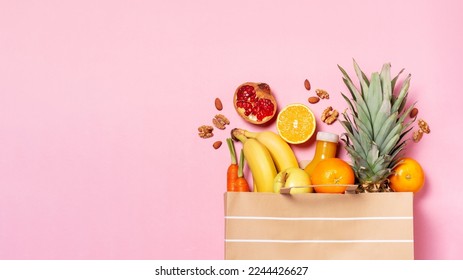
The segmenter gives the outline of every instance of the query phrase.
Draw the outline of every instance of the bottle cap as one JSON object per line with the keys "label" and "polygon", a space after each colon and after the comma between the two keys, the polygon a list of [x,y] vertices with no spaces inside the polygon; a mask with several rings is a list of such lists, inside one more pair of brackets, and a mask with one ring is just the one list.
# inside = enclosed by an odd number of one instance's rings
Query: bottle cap
{"label": "bottle cap", "polygon": [[331,142],[338,143],[339,139],[339,135],[337,134],[326,132],[318,132],[317,135],[316,140],[325,141]]}

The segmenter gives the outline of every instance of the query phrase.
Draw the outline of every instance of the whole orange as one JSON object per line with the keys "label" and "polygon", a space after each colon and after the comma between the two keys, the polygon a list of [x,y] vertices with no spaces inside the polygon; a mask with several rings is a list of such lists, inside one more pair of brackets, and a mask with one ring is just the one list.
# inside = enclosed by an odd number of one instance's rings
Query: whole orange
{"label": "whole orange", "polygon": [[423,170],[420,164],[415,160],[411,158],[403,158],[400,164],[396,166],[393,170],[393,174],[389,178],[390,182],[390,186],[394,191],[399,192],[411,192],[415,193],[419,191],[423,187],[425,180],[425,175]]}
{"label": "whole orange", "polygon": [[311,181],[313,185],[341,185],[339,186],[327,186],[313,187],[317,193],[344,193],[347,189],[346,185],[354,184],[355,180],[355,176],[354,172],[352,168],[348,163],[341,159],[337,158],[326,158],[319,162],[316,166],[311,176]]}

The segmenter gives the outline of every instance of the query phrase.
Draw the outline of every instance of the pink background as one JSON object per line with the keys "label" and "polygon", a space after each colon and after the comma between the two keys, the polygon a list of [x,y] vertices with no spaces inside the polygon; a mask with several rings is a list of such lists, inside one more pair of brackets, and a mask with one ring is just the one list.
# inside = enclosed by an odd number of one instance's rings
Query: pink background
{"label": "pink background", "polygon": [[[384,62],[391,62],[394,76],[402,68],[413,75],[409,102],[417,101],[421,117],[427,120],[433,131],[418,144],[409,146],[407,154],[421,162],[427,176],[424,190],[415,196],[415,250],[417,259],[463,259],[462,189],[460,180],[463,157],[461,150],[461,82],[463,38],[461,32],[463,3],[459,1],[137,1],[0,1],[0,259],[223,259],[223,195],[229,156],[225,144],[218,151],[212,148],[212,142],[226,139],[232,126],[253,130],[274,129],[274,123],[266,127],[248,125],[235,114],[231,101],[235,87],[246,81],[267,82],[272,88],[280,106],[294,102],[306,103],[309,94],[302,85],[307,77],[315,88],[322,88],[331,93],[331,100],[310,106],[317,115],[329,104],[341,110],[347,107],[338,92],[347,92],[336,65],[340,64],[353,76],[352,58],[356,59],[366,72],[379,71]],[[214,138],[203,140],[197,136],[197,126],[210,123],[216,111],[212,102],[219,96],[224,102],[224,113],[233,123],[224,131],[216,131]],[[311,143],[294,147],[298,159],[310,159],[314,151]],[[342,132],[340,123],[327,127],[319,122],[319,130]]]}

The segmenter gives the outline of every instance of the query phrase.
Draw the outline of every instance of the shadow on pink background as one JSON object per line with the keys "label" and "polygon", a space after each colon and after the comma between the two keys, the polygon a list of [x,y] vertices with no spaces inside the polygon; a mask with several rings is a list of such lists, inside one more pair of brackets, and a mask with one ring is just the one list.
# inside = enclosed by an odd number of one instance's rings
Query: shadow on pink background
{"label": "shadow on pink background", "polygon": [[[223,193],[225,189],[225,171],[230,161],[226,145],[214,151],[212,142],[225,139],[233,126],[251,130],[274,129],[274,124],[263,128],[247,124],[235,113],[231,102],[234,89],[245,81],[266,82],[272,87],[280,106],[295,102],[306,103],[309,94],[302,85],[307,77],[315,88],[325,88],[331,95],[330,104],[341,111],[347,107],[339,93],[346,92],[337,63],[353,75],[352,57],[369,73],[380,70],[383,63],[391,61],[393,75],[406,68],[404,75],[412,73],[409,102],[419,101],[420,116],[429,122],[432,132],[418,144],[410,144],[406,154],[420,161],[427,175],[425,189],[415,196],[415,254],[417,259],[463,259],[462,187],[458,179],[463,163],[460,140],[462,132],[459,116],[463,102],[461,91],[461,73],[463,41],[460,28],[462,1],[274,1],[46,1],[1,1],[0,6],[0,259],[223,259]],[[225,104],[222,113],[230,118],[231,125],[210,139],[199,139],[196,127],[209,123],[216,112],[213,101],[219,96]],[[298,159],[310,159],[313,154],[313,144],[294,147]],[[340,123],[329,126],[318,123],[320,130],[342,133]],[[318,116],[327,103],[310,106]]]}

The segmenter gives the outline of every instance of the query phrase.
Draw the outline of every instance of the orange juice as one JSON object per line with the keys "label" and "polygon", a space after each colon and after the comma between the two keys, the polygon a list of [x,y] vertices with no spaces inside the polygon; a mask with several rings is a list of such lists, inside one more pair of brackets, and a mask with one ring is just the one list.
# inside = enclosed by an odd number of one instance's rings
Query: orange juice
{"label": "orange juice", "polygon": [[336,134],[325,132],[318,132],[316,139],[316,145],[315,152],[314,156],[312,160],[304,169],[309,175],[311,175],[317,164],[322,160],[326,158],[332,158],[336,157],[337,147],[339,140],[339,136]]}

